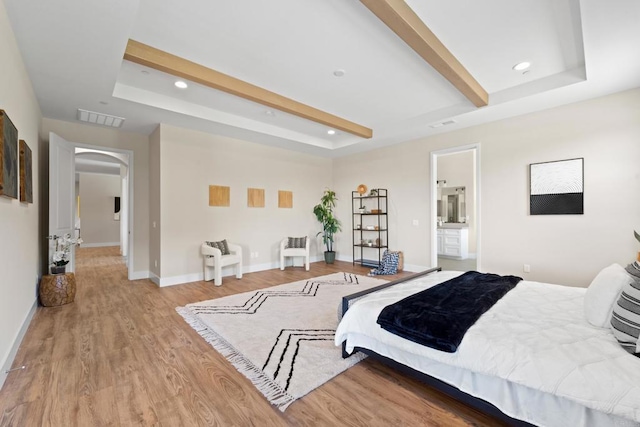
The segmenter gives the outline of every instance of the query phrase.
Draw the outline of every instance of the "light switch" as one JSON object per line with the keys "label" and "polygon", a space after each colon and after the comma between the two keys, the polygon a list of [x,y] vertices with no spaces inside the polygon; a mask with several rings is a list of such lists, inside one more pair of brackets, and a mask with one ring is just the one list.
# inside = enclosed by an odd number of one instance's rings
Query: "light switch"
{"label": "light switch", "polygon": [[419,220],[415,219],[412,221],[412,225],[415,226],[419,226]]}

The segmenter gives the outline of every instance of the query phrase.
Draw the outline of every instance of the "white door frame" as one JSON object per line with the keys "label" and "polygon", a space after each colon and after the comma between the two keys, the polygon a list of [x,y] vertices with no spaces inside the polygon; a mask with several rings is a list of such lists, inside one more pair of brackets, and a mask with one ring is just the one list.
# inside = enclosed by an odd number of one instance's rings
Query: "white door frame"
{"label": "white door frame", "polygon": [[435,268],[438,264],[437,245],[437,160],[438,156],[463,152],[468,151],[474,151],[475,169],[475,212],[474,212],[476,224],[476,270],[481,271],[481,208],[480,156],[480,142],[472,144],[433,151],[431,152],[430,160],[431,182],[430,180],[431,200],[431,240],[430,244],[431,248],[431,266]]}
{"label": "white door frame", "polygon": [[[48,236],[63,236],[67,234],[74,237],[74,213],[76,209],[75,190],[75,163],[74,144],[51,131],[49,138],[49,169],[48,173],[49,187],[49,203]],[[75,247],[71,245],[68,263],[66,268],[67,272],[75,272]],[[48,246],[48,259],[52,260],[52,254],[56,247],[56,240],[50,240]]]}
{"label": "white door frame", "polygon": [[133,184],[134,180],[134,154],[132,150],[114,148],[74,142],[71,142],[74,148],[82,148],[102,151],[122,154],[128,156],[128,189],[129,193],[128,220],[129,234],[128,238],[127,259],[128,280],[134,280],[133,268],[134,264],[133,238],[134,234],[134,225],[133,221],[134,215],[134,188]]}

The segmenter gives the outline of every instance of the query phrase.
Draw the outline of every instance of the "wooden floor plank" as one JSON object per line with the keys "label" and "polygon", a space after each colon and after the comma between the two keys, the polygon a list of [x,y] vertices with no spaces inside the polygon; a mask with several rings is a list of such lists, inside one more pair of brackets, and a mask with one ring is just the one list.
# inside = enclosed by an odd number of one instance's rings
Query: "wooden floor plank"
{"label": "wooden floor plank", "polygon": [[[273,407],[252,384],[193,330],[174,309],[178,306],[342,271],[366,274],[369,269],[343,262],[333,264],[313,263],[309,272],[299,267],[245,274],[240,281],[233,276],[223,277],[223,286],[217,287],[211,282],[199,282],[160,288],[148,280],[127,281],[126,268],[117,248],[81,248],[77,250],[76,302],[60,307],[38,307],[16,357],[14,366],[27,365],[26,369],[10,373],[0,393],[0,426],[49,425],[53,426],[120,425],[168,426],[189,425],[250,426],[316,426],[320,425],[393,426],[494,426],[503,424],[377,362],[365,360],[292,404],[284,413]],[[390,280],[407,274],[383,277]]]}

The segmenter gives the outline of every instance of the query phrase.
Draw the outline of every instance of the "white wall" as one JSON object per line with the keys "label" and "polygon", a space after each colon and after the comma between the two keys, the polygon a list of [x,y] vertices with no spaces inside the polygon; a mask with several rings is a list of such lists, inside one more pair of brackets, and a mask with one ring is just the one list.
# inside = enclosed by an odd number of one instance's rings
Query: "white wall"
{"label": "white wall", "polygon": [[[388,216],[389,226],[388,237],[390,249],[404,251],[405,269],[429,265],[429,256],[427,234],[430,220],[429,201],[430,194],[429,177],[429,152],[418,144],[409,144],[405,143],[360,154],[334,159],[333,185],[339,199],[336,211],[337,218],[343,222],[343,231],[336,236],[336,248],[338,259],[352,261],[351,212],[351,191],[355,190],[359,184],[365,184],[369,188],[384,188],[388,190]],[[418,220],[418,226],[413,226],[413,220]]]}
{"label": "white wall", "polygon": [[[316,257],[324,251],[320,240],[314,238],[320,227],[311,210],[318,202],[325,188],[331,185],[332,160],[234,139],[170,126],[162,124],[160,131],[160,156],[155,153],[152,158],[160,160],[160,201],[161,265],[161,278],[173,284],[197,279],[202,276],[202,260],[200,246],[204,240],[226,240],[243,246],[245,271],[250,271],[277,267],[280,239],[289,236],[312,236],[311,255]],[[208,202],[209,185],[229,186],[231,191],[230,207],[209,207]],[[247,188],[261,188],[265,190],[265,208],[247,208]],[[293,191],[293,209],[278,208],[278,190]],[[258,252],[258,258],[250,258],[250,252]]]}
{"label": "white wall", "polygon": [[119,245],[120,239],[120,221],[114,220],[114,203],[115,197],[121,197],[121,179],[119,175],[109,175],[90,173],[80,173],[80,204],[81,236],[86,247]]}
{"label": "white wall", "polygon": [[[132,202],[133,214],[133,230],[132,234],[133,246],[133,269],[132,274],[134,278],[146,278],[149,274],[149,148],[148,136],[140,134],[78,123],[74,123],[51,119],[43,118],[41,131],[42,139],[46,141],[44,147],[48,149],[49,132],[54,132],[69,141],[79,143],[93,145],[106,148],[124,149],[133,151],[133,178],[134,198]],[[46,218],[48,214],[46,208],[42,214]]]}
{"label": "white wall", "polygon": [[[391,214],[390,239],[394,247],[404,251],[406,264],[430,266],[429,193],[429,160],[431,151],[477,143],[481,145],[481,180],[479,192],[481,197],[480,250],[482,270],[505,274],[520,274],[527,279],[579,286],[587,286],[600,269],[614,262],[624,265],[634,259],[639,243],[633,238],[633,229],[640,229],[640,100],[640,88],[614,95],[456,131],[369,152],[336,159],[334,165],[334,187],[342,199],[347,200],[351,191],[359,184],[390,189]],[[585,215],[529,216],[528,164],[532,163],[572,158],[585,157]],[[337,250],[350,255],[350,237],[343,232]],[[344,219],[349,219],[349,202],[339,204],[338,215]],[[531,274],[522,272],[524,263],[531,265]],[[419,227],[411,226],[412,219],[420,219]]]}
{"label": "white wall", "polygon": [[18,138],[25,140],[32,152],[33,178],[33,204],[22,203],[17,200],[0,196],[0,268],[0,387],[7,376],[5,372],[10,366],[36,304],[38,276],[48,262],[40,256],[46,241],[41,236],[38,212],[40,203],[40,175],[38,169],[40,154],[38,134],[41,117],[41,113],[20,53],[5,9],[4,2],[0,2],[0,53],[1,61],[0,96],[0,108],[6,112],[18,131]]}
{"label": "white wall", "polygon": [[160,225],[161,221],[160,208],[160,183],[161,179],[160,168],[161,157],[160,152],[160,138],[161,126],[158,126],[149,138],[149,216],[149,256],[150,264],[149,269],[154,281],[158,282],[161,275],[160,269],[161,265],[161,232]]}

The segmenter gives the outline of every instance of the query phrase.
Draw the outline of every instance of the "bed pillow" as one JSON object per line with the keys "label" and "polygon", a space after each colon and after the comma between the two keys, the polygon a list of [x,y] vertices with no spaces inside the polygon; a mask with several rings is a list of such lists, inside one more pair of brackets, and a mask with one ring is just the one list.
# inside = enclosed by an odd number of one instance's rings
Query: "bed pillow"
{"label": "bed pillow", "polygon": [[286,247],[289,248],[302,248],[302,249],[306,248],[306,242],[307,238],[306,236],[304,237],[288,237],[288,242]]}
{"label": "bed pillow", "polygon": [[614,264],[601,270],[588,287],[584,300],[584,312],[586,320],[592,325],[598,327],[607,328],[609,325],[613,308],[624,286],[633,281],[632,277],[627,273],[623,267],[617,264]]}
{"label": "bed pillow", "polygon": [[624,349],[635,356],[640,357],[640,343],[639,339],[640,335],[640,281],[633,280],[632,282],[624,286],[619,298],[613,308],[610,325],[614,335]]}
{"label": "bed pillow", "polygon": [[224,240],[217,242],[212,242],[208,241],[205,243],[209,246],[216,248],[220,250],[222,255],[229,255],[230,253],[227,241],[224,238]]}
{"label": "bed pillow", "polygon": [[635,261],[627,266],[625,269],[630,275],[634,276],[635,280],[640,280],[640,261]]}

